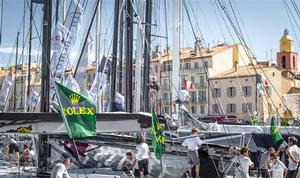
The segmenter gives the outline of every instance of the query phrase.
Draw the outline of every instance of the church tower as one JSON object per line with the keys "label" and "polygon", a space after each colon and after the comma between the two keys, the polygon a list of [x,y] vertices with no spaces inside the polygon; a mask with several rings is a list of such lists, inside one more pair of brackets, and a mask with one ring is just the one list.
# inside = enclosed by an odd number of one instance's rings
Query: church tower
{"label": "church tower", "polygon": [[293,40],[289,33],[287,29],[286,30],[285,28],[283,37],[280,40],[280,52],[277,53],[277,63],[278,67],[289,70],[296,71],[298,66],[297,54],[294,50]]}

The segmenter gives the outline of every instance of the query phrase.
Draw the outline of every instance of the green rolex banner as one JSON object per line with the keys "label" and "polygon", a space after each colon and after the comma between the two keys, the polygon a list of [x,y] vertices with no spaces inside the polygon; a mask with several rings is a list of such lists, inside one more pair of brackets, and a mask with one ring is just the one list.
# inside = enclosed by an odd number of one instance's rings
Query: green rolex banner
{"label": "green rolex banner", "polygon": [[69,89],[63,85],[55,81],[55,87],[59,103],[61,110],[61,115],[65,124],[66,129],[70,138],[80,138],[94,136],[96,135],[96,120],[95,109],[96,111],[95,105],[89,98],[80,94]]}
{"label": "green rolex banner", "polygon": [[276,118],[272,117],[271,124],[271,131],[272,139],[273,143],[275,143],[281,140],[283,140],[283,139],[280,132],[279,127],[278,129],[277,125],[275,121],[275,119]]}
{"label": "green rolex banner", "polygon": [[152,110],[152,119],[151,136],[152,148],[153,148],[156,158],[159,159],[161,158],[163,153],[165,149],[165,138],[164,136],[158,120],[157,115],[154,110],[153,112]]}

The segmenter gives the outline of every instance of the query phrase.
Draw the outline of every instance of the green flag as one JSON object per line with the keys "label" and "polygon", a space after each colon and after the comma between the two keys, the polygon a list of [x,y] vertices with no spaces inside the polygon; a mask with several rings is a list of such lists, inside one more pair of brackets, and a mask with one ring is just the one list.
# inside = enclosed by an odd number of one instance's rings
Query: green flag
{"label": "green flag", "polygon": [[271,129],[272,139],[273,143],[275,143],[283,139],[280,132],[279,127],[278,129],[277,125],[275,121],[275,119],[276,118],[272,117],[271,124]]}
{"label": "green flag", "polygon": [[61,115],[65,124],[66,129],[70,138],[80,138],[94,136],[96,135],[96,124],[95,105],[89,98],[71,90],[59,83],[55,81],[55,86],[58,99],[61,110]]}
{"label": "green flag", "polygon": [[159,159],[161,158],[165,148],[165,138],[164,136],[158,120],[157,115],[154,110],[153,112],[152,110],[152,120],[151,135],[151,139],[152,145],[156,158]]}

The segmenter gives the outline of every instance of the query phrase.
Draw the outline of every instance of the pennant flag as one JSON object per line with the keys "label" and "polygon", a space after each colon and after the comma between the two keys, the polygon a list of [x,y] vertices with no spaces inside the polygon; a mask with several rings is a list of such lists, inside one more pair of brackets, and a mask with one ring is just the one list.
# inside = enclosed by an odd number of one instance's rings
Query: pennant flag
{"label": "pennant flag", "polygon": [[107,79],[105,75],[99,72],[95,74],[97,75],[96,76],[89,91],[89,96],[95,101],[96,99],[97,94],[99,96],[106,86],[107,82]]}
{"label": "pennant flag", "polygon": [[156,158],[159,159],[161,158],[165,149],[165,138],[164,136],[158,120],[157,115],[154,110],[153,112],[152,110],[152,119],[151,136],[152,148],[153,148]]}
{"label": "pennant flag", "polygon": [[72,90],[78,93],[80,92],[80,87],[76,81],[73,77],[72,74],[68,74],[68,76],[64,84],[65,86],[71,90]]}
{"label": "pennant flag", "polygon": [[9,95],[10,89],[11,91],[12,81],[7,77],[5,77],[3,82],[2,87],[0,91],[0,105],[4,106]]}
{"label": "pennant flag", "polygon": [[257,83],[257,93],[259,93],[259,95],[264,95],[264,88],[262,84],[261,83]]}
{"label": "pennant flag", "polygon": [[84,78],[86,71],[87,66],[88,68],[89,55],[90,49],[91,51],[92,43],[93,41],[91,36],[89,34],[88,39],[89,39],[86,45],[85,45],[82,57],[80,60],[80,64],[79,62],[78,67],[75,77],[75,79],[80,86],[81,90],[85,90],[84,79]]}
{"label": "pennant flag", "polygon": [[96,111],[95,105],[89,98],[80,94],[69,89],[63,85],[55,81],[54,83],[56,90],[57,96],[61,110],[61,115],[65,124],[66,129],[70,138],[82,138],[87,137],[96,136],[96,120],[95,109]]}
{"label": "pennant flag", "polygon": [[272,118],[271,123],[271,128],[270,130],[272,135],[272,139],[273,143],[275,143],[281,140],[283,140],[283,136],[282,138],[279,128],[277,127],[276,120],[273,116]]}
{"label": "pennant flag", "polygon": [[112,61],[108,60],[104,55],[101,60],[101,62],[98,69],[98,72],[103,73],[109,75],[111,75],[112,71]]}
{"label": "pennant flag", "polygon": [[184,84],[183,82],[184,86],[183,84],[183,89],[193,89],[193,85],[191,81],[184,79]]}
{"label": "pennant flag", "polygon": [[121,94],[117,92],[115,98],[114,102],[112,104],[112,112],[123,111],[125,111],[125,97]]}
{"label": "pennant flag", "polygon": [[27,105],[33,107],[37,106],[38,103],[40,98],[39,93],[33,89],[32,88],[27,99]]}
{"label": "pennant flag", "polygon": [[54,50],[61,50],[63,48],[63,44],[67,41],[67,36],[70,35],[70,31],[63,25],[59,22],[58,22],[55,29],[53,34],[51,38],[51,49]]}

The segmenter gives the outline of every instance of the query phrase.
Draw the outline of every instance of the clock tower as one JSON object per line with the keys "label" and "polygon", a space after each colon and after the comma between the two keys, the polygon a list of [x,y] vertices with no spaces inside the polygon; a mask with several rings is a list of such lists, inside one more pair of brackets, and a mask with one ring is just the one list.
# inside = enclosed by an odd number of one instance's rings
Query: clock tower
{"label": "clock tower", "polygon": [[285,28],[283,37],[280,40],[280,52],[277,53],[277,63],[278,67],[289,70],[296,71],[298,67],[297,56],[297,54],[294,50],[293,40],[289,33],[287,29],[286,30]]}

